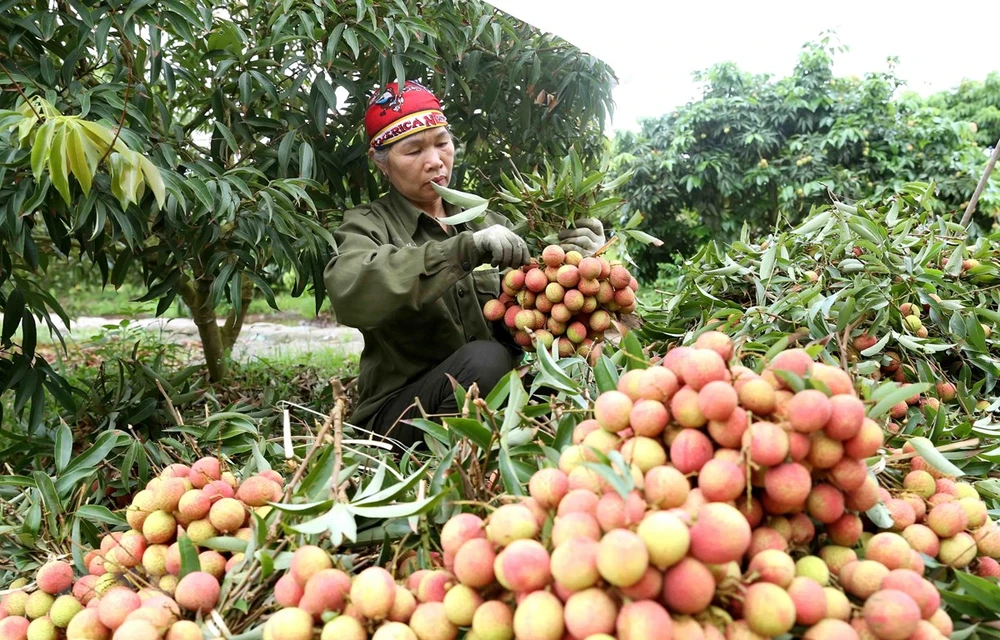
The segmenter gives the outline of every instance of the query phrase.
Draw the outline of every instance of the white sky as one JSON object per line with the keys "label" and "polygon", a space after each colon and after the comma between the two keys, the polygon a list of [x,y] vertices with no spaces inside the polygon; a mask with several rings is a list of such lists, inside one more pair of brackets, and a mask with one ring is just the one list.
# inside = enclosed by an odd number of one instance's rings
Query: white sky
{"label": "white sky", "polygon": [[835,74],[842,76],[884,70],[888,56],[899,56],[898,74],[911,89],[923,95],[955,86],[964,78],[982,80],[991,71],[1000,70],[1000,41],[996,36],[1000,18],[1000,0],[934,2],[926,4],[877,0],[839,0],[835,2],[730,0],[679,2],[668,0],[489,0],[494,6],[548,32],[555,33],[611,65],[621,81],[613,93],[616,105],[611,129],[638,129],[638,118],[658,116],[699,95],[690,73],[724,61],[735,61],[742,70],[786,76],[793,70],[803,43],[817,39],[822,31],[833,29],[839,42],[850,50],[835,57]]}

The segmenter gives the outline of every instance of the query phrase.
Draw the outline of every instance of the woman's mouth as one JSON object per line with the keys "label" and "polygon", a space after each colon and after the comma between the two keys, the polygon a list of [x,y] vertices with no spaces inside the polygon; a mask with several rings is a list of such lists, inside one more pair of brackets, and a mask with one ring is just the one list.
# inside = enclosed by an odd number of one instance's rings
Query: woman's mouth
{"label": "woman's mouth", "polygon": [[447,178],[444,176],[438,176],[430,180],[440,186],[447,186],[448,182]]}

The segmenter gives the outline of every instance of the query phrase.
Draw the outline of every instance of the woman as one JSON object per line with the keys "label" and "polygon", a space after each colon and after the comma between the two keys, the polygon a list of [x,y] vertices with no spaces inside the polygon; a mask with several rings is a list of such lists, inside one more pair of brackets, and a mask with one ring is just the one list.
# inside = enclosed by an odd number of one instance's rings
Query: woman
{"label": "woman", "polygon": [[[364,121],[370,143],[369,156],[391,185],[389,193],[371,203],[346,212],[335,234],[337,253],[326,267],[325,282],[338,323],[361,329],[364,339],[358,382],[359,401],[350,418],[352,423],[411,445],[422,439],[420,430],[399,421],[419,416],[421,407],[428,414],[458,413],[450,376],[466,389],[475,381],[484,396],[520,359],[521,351],[501,324],[486,321],[481,310],[484,303],[500,294],[500,271],[529,263],[529,249],[503,216],[487,211],[484,222],[448,225],[438,221],[461,210],[443,201],[430,183],[447,186],[450,182],[455,146],[439,101],[428,89],[415,82],[407,82],[401,92],[393,82],[371,100]],[[603,242],[603,234],[581,226],[562,236],[579,249],[592,251]]]}

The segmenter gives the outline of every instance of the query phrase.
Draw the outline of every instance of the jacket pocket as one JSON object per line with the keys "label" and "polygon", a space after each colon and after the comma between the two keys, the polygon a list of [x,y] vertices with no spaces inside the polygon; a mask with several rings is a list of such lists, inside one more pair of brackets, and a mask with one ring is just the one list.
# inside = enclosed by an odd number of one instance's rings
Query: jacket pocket
{"label": "jacket pocket", "polygon": [[477,269],[472,272],[473,282],[479,304],[481,308],[489,300],[499,297],[501,288],[499,272],[496,267],[490,267],[488,268]]}

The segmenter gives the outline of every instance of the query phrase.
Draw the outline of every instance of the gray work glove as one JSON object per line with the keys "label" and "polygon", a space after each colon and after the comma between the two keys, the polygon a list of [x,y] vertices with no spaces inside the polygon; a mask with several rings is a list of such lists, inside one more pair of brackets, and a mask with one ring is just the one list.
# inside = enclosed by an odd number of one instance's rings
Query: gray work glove
{"label": "gray work glove", "polygon": [[558,232],[559,246],[566,252],[574,250],[585,256],[589,256],[606,243],[602,221],[594,218],[583,218],[575,220],[575,227],[562,230]]}
{"label": "gray work glove", "polygon": [[525,241],[514,232],[502,225],[497,224],[473,233],[473,239],[476,247],[483,259],[490,259],[492,265],[497,267],[501,270],[511,267],[517,267],[530,263],[530,253]]}

